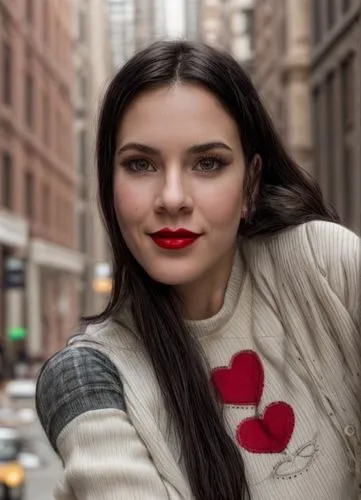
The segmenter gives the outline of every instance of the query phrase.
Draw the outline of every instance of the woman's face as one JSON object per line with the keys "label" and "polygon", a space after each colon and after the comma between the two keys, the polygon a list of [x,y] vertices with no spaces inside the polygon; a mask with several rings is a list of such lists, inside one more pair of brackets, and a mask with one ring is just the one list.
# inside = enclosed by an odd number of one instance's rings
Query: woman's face
{"label": "woman's face", "polygon": [[229,266],[233,259],[237,232],[243,209],[243,184],[245,169],[244,157],[236,124],[212,93],[198,85],[188,84],[179,84],[145,92],[134,100],[123,117],[118,130],[114,175],[114,202],[119,226],[128,247],[138,262],[154,280],[171,285],[181,285],[190,284],[219,271],[221,266]]}

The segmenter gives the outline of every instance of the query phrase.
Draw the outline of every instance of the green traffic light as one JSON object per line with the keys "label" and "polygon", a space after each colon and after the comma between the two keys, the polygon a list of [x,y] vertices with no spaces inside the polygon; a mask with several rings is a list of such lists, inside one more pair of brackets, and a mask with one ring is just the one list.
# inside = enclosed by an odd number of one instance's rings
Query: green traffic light
{"label": "green traffic light", "polygon": [[8,334],[9,339],[15,341],[24,339],[26,336],[26,329],[23,327],[13,327],[9,329]]}

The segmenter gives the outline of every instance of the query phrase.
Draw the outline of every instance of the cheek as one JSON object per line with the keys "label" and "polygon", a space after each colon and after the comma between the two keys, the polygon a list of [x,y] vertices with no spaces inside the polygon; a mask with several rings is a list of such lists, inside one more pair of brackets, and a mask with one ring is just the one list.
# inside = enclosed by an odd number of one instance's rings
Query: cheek
{"label": "cheek", "polygon": [[144,212],[145,197],[141,195],[137,189],[132,188],[132,185],[128,185],[128,183],[115,182],[114,187],[114,204],[117,217],[121,229],[125,229],[129,226],[133,225],[141,217],[142,209]]}
{"label": "cheek", "polygon": [[215,190],[212,196],[209,197],[207,203],[207,217],[212,225],[223,231],[227,231],[227,230],[235,227],[238,228],[242,213],[243,203],[242,187],[238,185],[238,183],[231,184],[233,185],[224,186],[224,188]]}

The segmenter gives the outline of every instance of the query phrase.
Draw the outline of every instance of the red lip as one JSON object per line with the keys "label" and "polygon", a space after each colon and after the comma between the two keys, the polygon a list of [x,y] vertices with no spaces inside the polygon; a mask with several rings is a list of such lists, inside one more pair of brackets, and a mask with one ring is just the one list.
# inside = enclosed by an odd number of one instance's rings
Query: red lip
{"label": "red lip", "polygon": [[169,250],[173,250],[182,249],[194,243],[200,235],[191,231],[181,228],[173,230],[168,228],[163,228],[161,230],[151,234],[150,235],[155,243],[161,248]]}

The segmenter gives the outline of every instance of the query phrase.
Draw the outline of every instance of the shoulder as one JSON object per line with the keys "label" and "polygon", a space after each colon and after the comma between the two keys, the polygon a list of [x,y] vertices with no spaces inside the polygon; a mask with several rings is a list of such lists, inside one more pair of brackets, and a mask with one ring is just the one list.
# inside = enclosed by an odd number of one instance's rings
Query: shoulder
{"label": "shoulder", "polygon": [[63,428],[78,416],[89,411],[110,408],[125,410],[125,404],[122,383],[117,369],[107,356],[94,348],[86,347],[70,346],[60,351],[50,358],[44,365],[37,380],[36,399],[37,412],[41,423],[52,445],[56,449],[56,441]]}
{"label": "shoulder", "polygon": [[282,256],[282,261],[285,265],[286,272],[303,282],[303,276],[308,275],[309,279],[313,281],[318,277],[317,283],[325,283],[339,299],[349,312],[354,321],[358,321],[359,315],[361,284],[360,276],[361,270],[361,240],[356,234],[339,224],[323,221],[312,221],[286,231],[280,234],[275,243],[278,248],[278,254]]}
{"label": "shoulder", "polygon": [[314,221],[304,224],[304,227],[308,237],[310,245],[321,255],[330,259],[337,257],[352,258],[360,257],[360,238],[354,232],[339,224],[323,221]]}
{"label": "shoulder", "polygon": [[[360,269],[361,249],[361,240],[356,234],[343,226],[335,223],[323,221],[314,221],[304,224],[293,230],[298,240],[298,248],[301,249],[308,246],[317,266],[324,270],[327,275],[333,275],[335,279],[340,279],[347,275],[356,277]],[[293,250],[297,251],[297,247]]]}
{"label": "shoulder", "polygon": [[123,307],[117,314],[112,317],[101,322],[88,323],[82,331],[72,336],[68,341],[68,346],[85,346],[94,347],[104,352],[109,354],[115,350],[119,351],[140,350],[142,347],[132,314],[129,308]]}
{"label": "shoulder", "polygon": [[289,254],[291,260],[302,258],[313,258],[317,264],[324,266],[343,263],[353,266],[359,266],[361,257],[360,248],[361,240],[356,234],[343,226],[339,224],[325,221],[315,220],[281,231],[275,235],[267,238],[267,244],[274,248],[278,248],[284,254]]}

